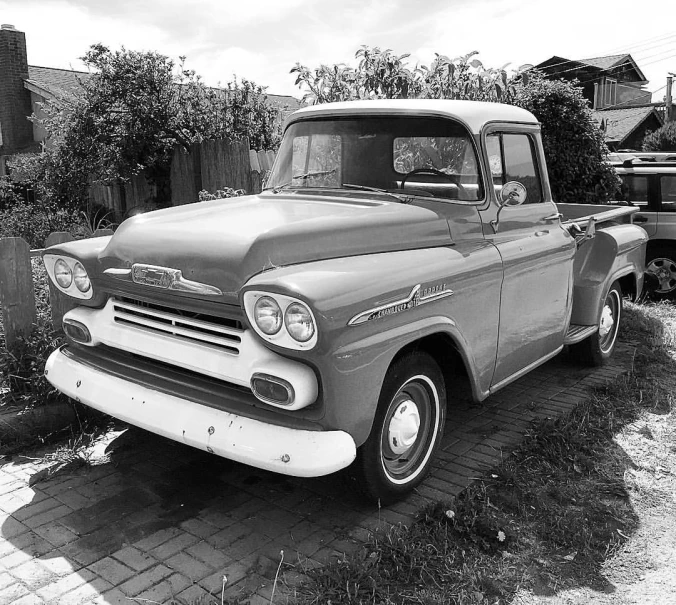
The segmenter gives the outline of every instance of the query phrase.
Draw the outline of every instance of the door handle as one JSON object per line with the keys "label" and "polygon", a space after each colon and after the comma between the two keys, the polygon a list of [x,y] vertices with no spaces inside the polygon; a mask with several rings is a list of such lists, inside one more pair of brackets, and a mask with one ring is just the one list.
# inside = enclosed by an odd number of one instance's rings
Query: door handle
{"label": "door handle", "polygon": [[544,221],[552,221],[560,219],[563,217],[563,213],[556,213],[543,218]]}
{"label": "door handle", "polygon": [[550,233],[548,232],[550,231],[546,230],[544,231],[539,231],[534,233],[535,237],[541,237]]}
{"label": "door handle", "polygon": [[644,223],[648,222],[648,217],[647,217],[640,215],[635,215],[633,221],[635,223]]}

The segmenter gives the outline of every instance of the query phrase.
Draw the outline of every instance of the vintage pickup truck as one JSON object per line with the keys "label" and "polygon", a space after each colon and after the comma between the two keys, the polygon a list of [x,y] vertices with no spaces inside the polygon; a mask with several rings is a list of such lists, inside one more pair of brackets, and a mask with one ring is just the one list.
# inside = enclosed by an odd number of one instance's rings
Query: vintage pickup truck
{"label": "vintage pickup truck", "polygon": [[113,236],[49,247],[43,259],[56,288],[79,303],[63,319],[69,342],[51,355],[44,371],[53,385],[76,400],[138,426],[195,447],[260,468],[296,476],[322,476],[348,467],[367,496],[386,502],[405,494],[424,478],[459,393],[470,391],[478,402],[557,354],[568,344],[579,349],[579,358],[600,365],[613,353],[625,294],[638,294],[642,287],[646,232],[631,223],[631,207],[588,214],[573,206],[565,218],[552,200],[537,119],[524,109],[493,103],[423,100],[385,100],[330,104],[302,109],[291,116],[266,188],[260,195],[198,203],[139,215],[124,222]]}

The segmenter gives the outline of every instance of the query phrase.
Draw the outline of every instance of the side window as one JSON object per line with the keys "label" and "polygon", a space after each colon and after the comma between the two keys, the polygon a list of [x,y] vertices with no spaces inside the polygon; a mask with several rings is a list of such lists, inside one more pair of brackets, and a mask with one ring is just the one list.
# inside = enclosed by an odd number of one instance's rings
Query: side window
{"label": "side window", "polygon": [[494,186],[498,192],[504,184],[510,181],[516,181],[525,186],[527,193],[525,203],[539,203],[543,201],[541,183],[532,139],[527,134],[498,133],[487,136],[486,140],[488,159]]}
{"label": "side window", "polygon": [[543,201],[540,180],[537,168],[533,146],[529,136],[522,134],[503,134],[503,141],[505,176],[505,182],[518,181],[526,187],[527,195],[525,203],[538,203]]}
{"label": "side window", "polygon": [[676,175],[661,175],[660,178],[661,206],[661,211],[672,212],[676,212]]}
{"label": "side window", "polygon": [[626,201],[647,211],[648,204],[649,178],[647,175],[621,175],[621,184],[620,197],[622,201]]}

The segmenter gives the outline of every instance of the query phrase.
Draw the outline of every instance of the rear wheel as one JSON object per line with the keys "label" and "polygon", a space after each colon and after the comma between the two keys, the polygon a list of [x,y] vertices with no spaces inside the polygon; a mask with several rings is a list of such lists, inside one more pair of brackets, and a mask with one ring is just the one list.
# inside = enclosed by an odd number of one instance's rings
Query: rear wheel
{"label": "rear wheel", "polygon": [[652,298],[659,299],[668,299],[676,297],[676,247],[662,246],[658,246],[648,250],[646,257],[646,273],[653,277],[655,285],[649,294]]}
{"label": "rear wheel", "polygon": [[600,315],[598,323],[598,330],[591,336],[572,347],[573,352],[584,364],[594,366],[601,366],[611,357],[615,348],[622,311],[622,295],[619,283],[615,282],[607,293]]}
{"label": "rear wheel", "polygon": [[415,352],[396,360],[386,374],[370,436],[359,449],[353,469],[361,491],[372,500],[378,500],[383,504],[393,501],[409,492],[422,481],[428,471],[435,451],[441,441],[446,415],[446,394],[443,376],[436,362],[427,353]]}

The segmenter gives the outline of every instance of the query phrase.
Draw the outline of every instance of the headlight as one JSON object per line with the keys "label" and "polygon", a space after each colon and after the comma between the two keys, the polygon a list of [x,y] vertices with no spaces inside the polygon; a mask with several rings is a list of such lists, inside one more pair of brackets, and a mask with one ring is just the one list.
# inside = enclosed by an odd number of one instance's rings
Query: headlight
{"label": "headlight", "polygon": [[65,289],[69,288],[73,280],[73,273],[67,263],[62,259],[58,259],[54,265],[54,276],[57,283],[60,287]]}
{"label": "headlight", "polygon": [[91,283],[87,273],[85,269],[81,263],[76,262],[73,268],[73,280],[76,286],[79,291],[84,293],[88,291],[91,287]]}
{"label": "headlight", "polygon": [[317,345],[319,327],[310,305],[294,297],[279,293],[271,293],[263,291],[248,290],[243,293],[243,305],[249,322],[258,335],[268,342],[284,348],[307,351],[312,349]]}
{"label": "headlight", "polygon": [[259,329],[266,335],[273,335],[278,333],[282,326],[282,313],[281,309],[275,300],[268,296],[263,296],[256,301],[254,308],[254,320]]}
{"label": "headlight", "polygon": [[60,291],[73,298],[87,300],[93,297],[93,285],[83,263],[70,256],[50,253],[46,252],[43,256],[44,264],[51,281],[56,287]]}
{"label": "headlight", "polygon": [[300,303],[294,302],[289,305],[286,310],[284,316],[284,321],[287,331],[294,340],[304,343],[311,339],[314,334],[315,330],[313,318],[308,308],[304,305]]}

